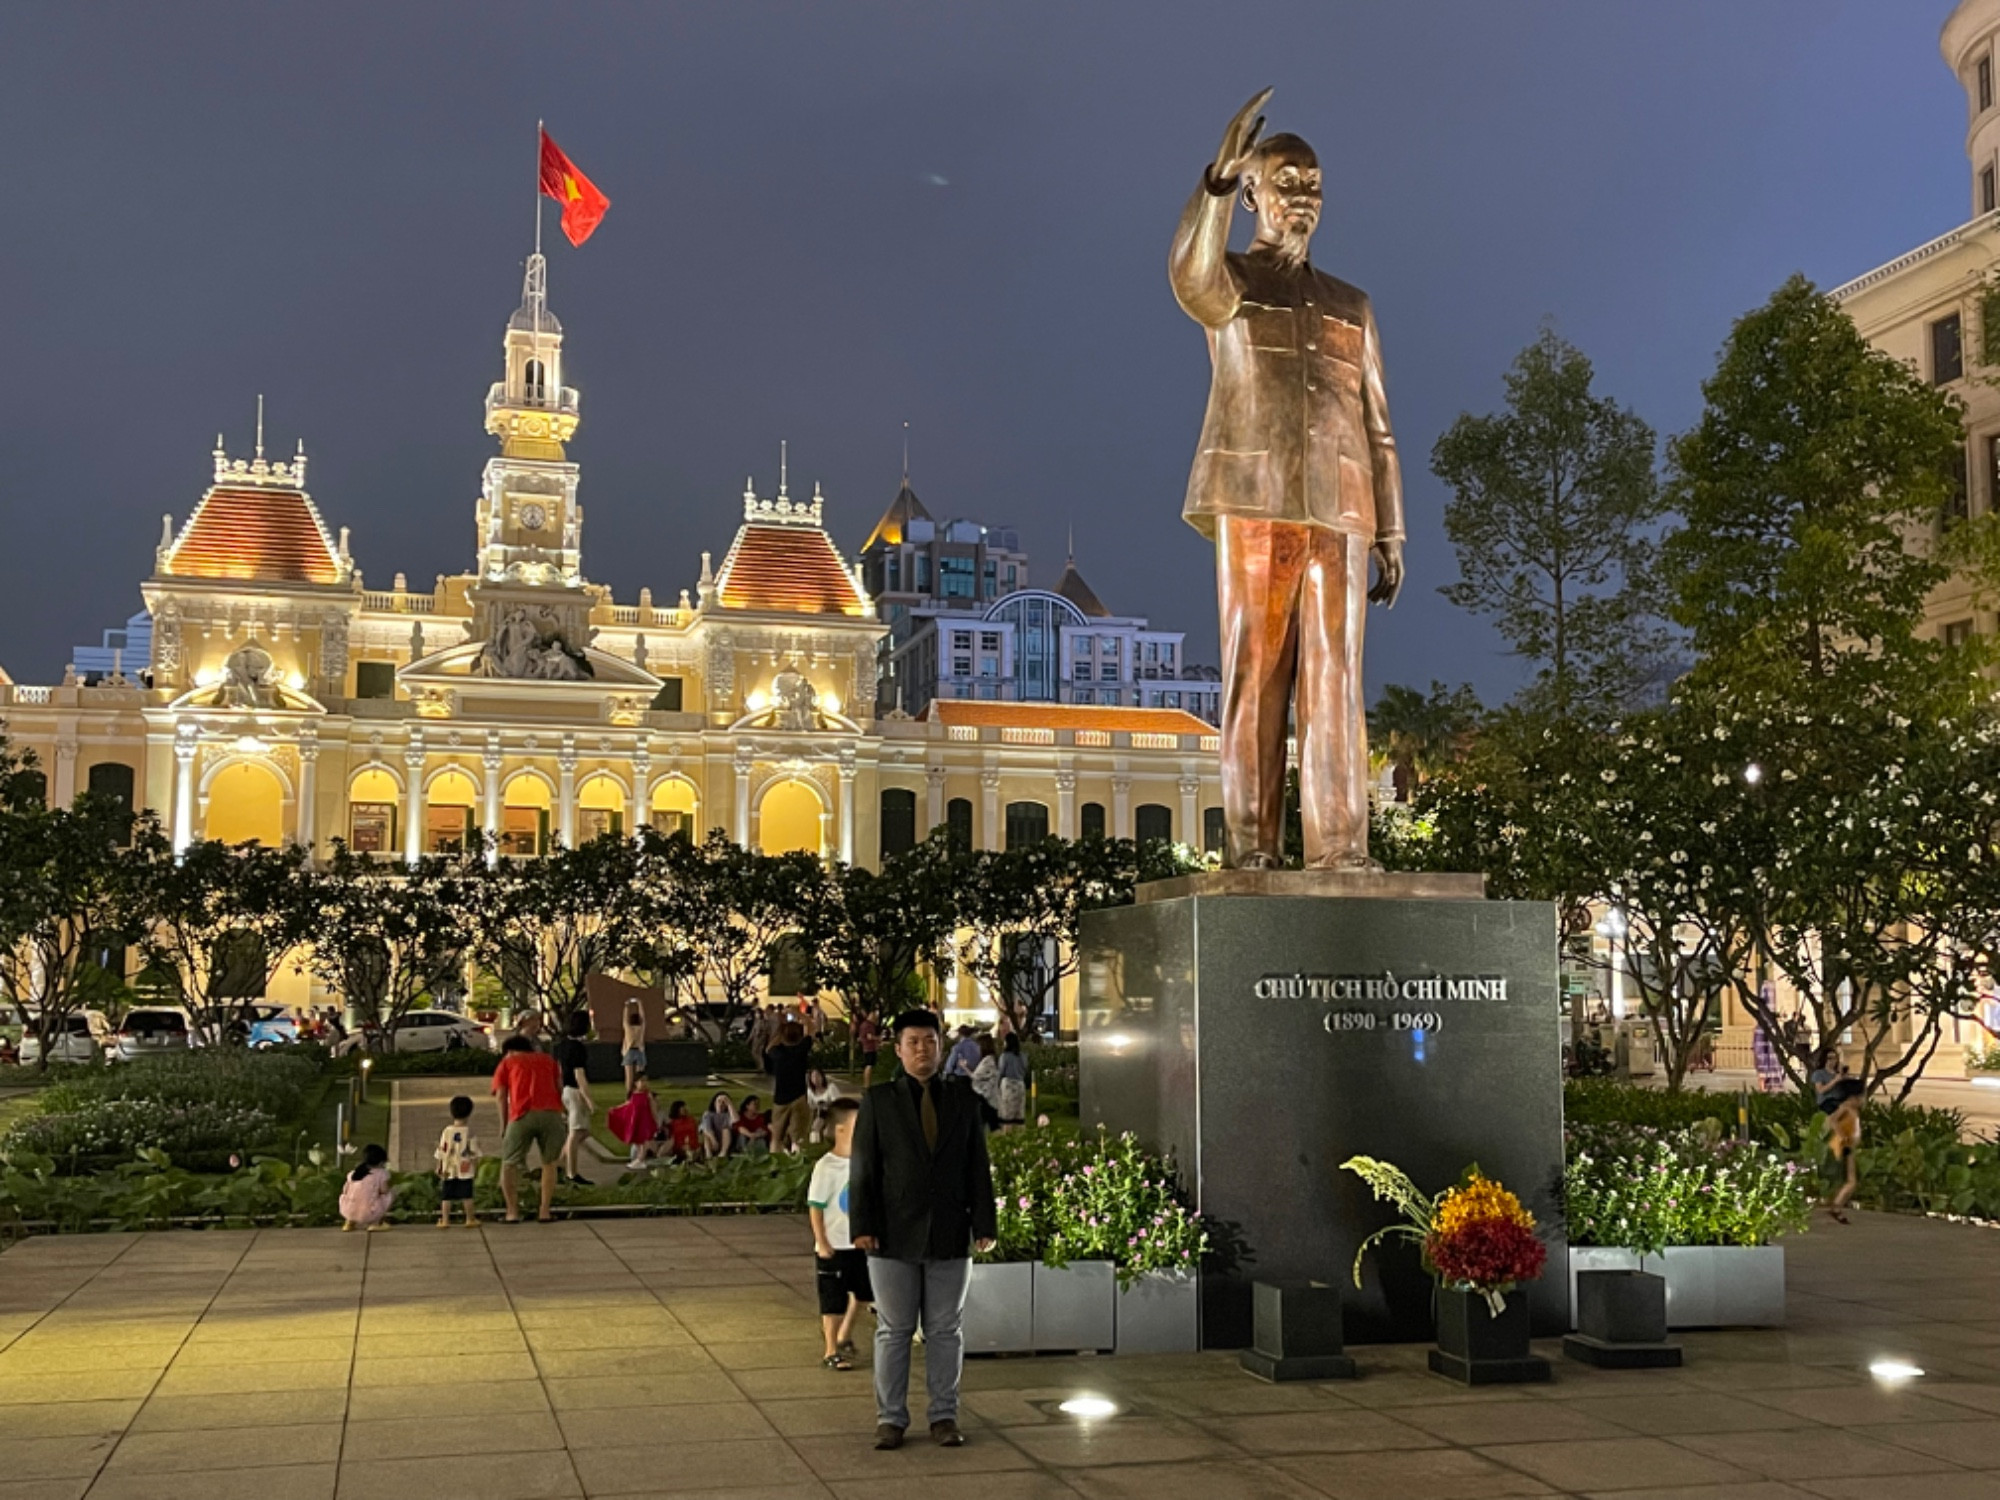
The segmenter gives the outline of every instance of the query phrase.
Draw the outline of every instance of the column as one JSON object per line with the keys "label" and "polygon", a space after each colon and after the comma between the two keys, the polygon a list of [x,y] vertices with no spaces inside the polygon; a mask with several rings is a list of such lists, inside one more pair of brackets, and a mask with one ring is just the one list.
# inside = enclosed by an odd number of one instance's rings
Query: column
{"label": "column", "polygon": [[1076,773],[1069,769],[1061,769],[1056,774],[1056,783],[1058,794],[1057,825],[1056,830],[1059,837],[1070,840],[1077,838],[1075,797],[1076,783]]}
{"label": "column", "polygon": [[298,783],[295,841],[310,850],[315,842],[316,826],[316,765],[319,749],[315,733],[308,730],[302,732],[297,748],[300,764]]}
{"label": "column", "polygon": [[484,835],[486,864],[490,867],[496,866],[499,856],[498,844],[500,831],[503,757],[500,737],[497,732],[490,734],[481,760],[484,773],[482,830]]}
{"label": "column", "polygon": [[1178,783],[1181,801],[1181,824],[1179,841],[1200,850],[1202,846],[1202,833],[1198,800],[1200,780],[1192,774],[1183,774]]}
{"label": "column", "polygon": [[852,864],[854,859],[855,839],[854,835],[856,767],[850,762],[843,762],[838,766],[839,784],[839,858],[843,863]]}
{"label": "column", "polygon": [[405,751],[404,758],[406,769],[404,808],[404,857],[406,863],[414,864],[421,856],[423,843],[421,822],[424,751],[422,740],[414,735]]}
{"label": "column", "polygon": [[1112,780],[1113,802],[1111,837],[1128,839],[1133,837],[1130,806],[1131,779],[1128,774],[1115,774]]}
{"label": "column", "polygon": [[992,850],[1002,849],[1004,842],[1000,821],[1000,794],[1001,774],[998,769],[990,768],[981,772],[982,800],[982,825],[980,829],[980,847]]}
{"label": "column", "polygon": [[559,786],[558,796],[559,804],[558,815],[559,838],[565,848],[575,848],[576,776],[578,758],[573,736],[565,736],[558,752]]}
{"label": "column", "polygon": [[947,772],[943,766],[926,766],[927,797],[926,810],[926,835],[945,822],[945,799],[944,795]]}
{"label": "column", "polygon": [[56,808],[69,808],[75,797],[76,760],[79,746],[73,735],[58,738],[55,746],[56,758],[55,772],[49,806]]}
{"label": "column", "polygon": [[738,844],[747,848],[750,844],[750,779],[753,764],[747,747],[738,751],[735,763],[735,827],[734,836]]}
{"label": "column", "polygon": [[172,844],[177,857],[184,852],[193,839],[194,801],[194,763],[197,750],[197,730],[193,724],[183,723],[177,727],[173,750],[176,762],[176,783],[173,819]]}
{"label": "column", "polygon": [[649,804],[648,795],[651,776],[650,752],[643,741],[633,754],[631,761],[631,792],[627,834],[637,842],[648,822]]}

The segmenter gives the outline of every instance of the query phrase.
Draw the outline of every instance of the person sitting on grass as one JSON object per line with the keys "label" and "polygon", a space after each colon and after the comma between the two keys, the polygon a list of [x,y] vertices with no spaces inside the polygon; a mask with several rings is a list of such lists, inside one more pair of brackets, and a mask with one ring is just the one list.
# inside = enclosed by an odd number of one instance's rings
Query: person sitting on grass
{"label": "person sitting on grass", "polygon": [[450,1227],[452,1204],[463,1203],[465,1227],[475,1227],[477,1220],[474,1198],[474,1186],[480,1149],[471,1124],[475,1101],[461,1094],[451,1099],[449,1106],[451,1121],[443,1129],[435,1155],[440,1197],[439,1228]]}
{"label": "person sitting on grass", "polygon": [[343,1186],[339,1202],[344,1233],[360,1228],[370,1232],[387,1227],[386,1220],[396,1195],[390,1184],[387,1153],[382,1145],[371,1143],[363,1149],[360,1161]]}
{"label": "person sitting on grass", "polygon": [[676,1099],[669,1103],[666,1119],[661,1123],[655,1151],[671,1160],[692,1162],[702,1155],[701,1139],[697,1123],[684,1100]]}
{"label": "person sitting on grass", "polygon": [[735,1129],[738,1141],[749,1155],[766,1155],[771,1149],[771,1119],[761,1111],[759,1096],[746,1095],[738,1115]]}
{"label": "person sitting on grass", "polygon": [[848,1214],[852,1139],[860,1107],[858,1099],[836,1098],[827,1109],[832,1142],[831,1150],[816,1162],[808,1190],[808,1211],[815,1242],[816,1287],[824,1341],[823,1365],[830,1370],[852,1370],[855,1347],[851,1336],[855,1318],[874,1301],[866,1252],[853,1247]]}
{"label": "person sitting on grass", "polygon": [[828,1115],[831,1104],[841,1096],[839,1086],[828,1079],[823,1070],[815,1067],[808,1072],[806,1083],[806,1099],[811,1112],[810,1141],[816,1143],[826,1138],[829,1127]]}
{"label": "person sitting on grass", "polygon": [[733,1103],[726,1092],[719,1092],[712,1097],[709,1107],[699,1122],[699,1134],[704,1156],[709,1160],[729,1156],[735,1148],[737,1117]]}

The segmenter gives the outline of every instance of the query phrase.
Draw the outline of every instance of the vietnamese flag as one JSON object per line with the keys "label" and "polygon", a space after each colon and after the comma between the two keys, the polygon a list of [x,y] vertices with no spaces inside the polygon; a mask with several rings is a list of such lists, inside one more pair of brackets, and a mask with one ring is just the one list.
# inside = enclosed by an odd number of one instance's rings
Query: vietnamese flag
{"label": "vietnamese flag", "polygon": [[611,202],[569,159],[543,129],[540,133],[540,191],[562,205],[561,227],[573,246],[581,246],[598,225]]}

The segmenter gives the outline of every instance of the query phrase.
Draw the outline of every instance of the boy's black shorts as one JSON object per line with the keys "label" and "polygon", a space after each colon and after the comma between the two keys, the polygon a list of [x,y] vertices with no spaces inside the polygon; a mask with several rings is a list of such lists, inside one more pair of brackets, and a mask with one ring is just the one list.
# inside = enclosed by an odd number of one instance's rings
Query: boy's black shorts
{"label": "boy's black shorts", "polygon": [[831,1260],[815,1257],[818,1305],[822,1316],[842,1316],[847,1310],[850,1293],[859,1302],[872,1304],[873,1298],[866,1251],[851,1249],[836,1250]]}

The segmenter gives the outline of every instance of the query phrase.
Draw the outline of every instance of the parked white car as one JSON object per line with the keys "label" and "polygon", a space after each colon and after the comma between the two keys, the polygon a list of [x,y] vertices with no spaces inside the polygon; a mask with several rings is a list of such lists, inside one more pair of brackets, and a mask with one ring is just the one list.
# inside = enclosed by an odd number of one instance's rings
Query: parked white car
{"label": "parked white car", "polygon": [[[485,1051],[493,1050],[491,1029],[462,1015],[441,1011],[417,1011],[404,1016],[394,1028],[387,1047],[377,1049],[398,1052],[441,1051],[456,1046]],[[357,1031],[336,1049],[340,1055],[370,1049],[368,1032]]]}
{"label": "parked white car", "polygon": [[175,1006],[141,1006],[128,1010],[117,1028],[106,1056],[107,1062],[123,1062],[170,1052],[187,1050],[191,1046],[192,1026],[191,1014],[184,1008]]}
{"label": "parked white car", "polygon": [[[66,1063],[90,1063],[98,1061],[115,1042],[113,1031],[104,1012],[86,1009],[66,1017],[65,1028],[53,1041],[50,1061]],[[20,1048],[20,1061],[23,1066],[39,1065],[42,1059],[40,1040],[34,1028],[24,1032]]]}

